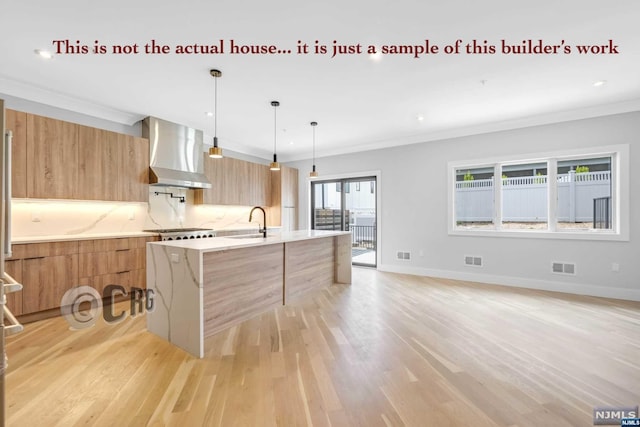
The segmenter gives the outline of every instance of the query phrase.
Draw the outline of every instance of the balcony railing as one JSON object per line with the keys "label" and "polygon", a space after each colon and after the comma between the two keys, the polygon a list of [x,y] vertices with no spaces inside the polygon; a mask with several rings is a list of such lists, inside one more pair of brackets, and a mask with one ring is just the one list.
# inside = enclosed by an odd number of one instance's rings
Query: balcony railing
{"label": "balcony railing", "polygon": [[350,225],[350,230],[352,234],[352,246],[354,247],[370,249],[376,250],[376,241],[377,235],[376,230],[376,226]]}

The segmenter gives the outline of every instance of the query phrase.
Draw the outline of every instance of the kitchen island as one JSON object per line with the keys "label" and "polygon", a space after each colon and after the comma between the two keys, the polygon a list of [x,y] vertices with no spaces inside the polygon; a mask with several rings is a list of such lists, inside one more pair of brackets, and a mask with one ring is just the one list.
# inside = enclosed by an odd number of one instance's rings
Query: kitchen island
{"label": "kitchen island", "polygon": [[147,329],[197,357],[204,357],[205,338],[263,312],[285,304],[311,291],[338,283],[351,284],[351,237],[350,232],[309,230],[303,230],[262,237],[240,236],[147,243],[147,289],[153,291],[154,309],[147,314]]}

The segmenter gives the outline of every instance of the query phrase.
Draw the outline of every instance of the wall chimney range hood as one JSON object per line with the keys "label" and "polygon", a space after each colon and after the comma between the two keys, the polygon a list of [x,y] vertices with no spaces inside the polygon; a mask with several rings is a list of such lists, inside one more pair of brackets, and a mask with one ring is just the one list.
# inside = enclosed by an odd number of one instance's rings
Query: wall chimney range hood
{"label": "wall chimney range hood", "polygon": [[153,117],[146,117],[142,123],[142,136],[149,139],[150,145],[150,158],[149,181],[150,185],[178,187],[195,189],[206,188],[211,188],[211,184],[203,172],[203,132],[183,125],[173,123]]}

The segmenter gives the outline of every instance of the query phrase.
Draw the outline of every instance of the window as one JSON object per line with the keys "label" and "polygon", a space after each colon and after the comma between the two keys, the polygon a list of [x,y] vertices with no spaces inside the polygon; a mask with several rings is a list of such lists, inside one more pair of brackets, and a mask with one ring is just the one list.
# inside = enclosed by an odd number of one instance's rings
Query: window
{"label": "window", "polygon": [[463,229],[494,229],[494,166],[487,166],[485,167],[463,168],[456,169],[455,174],[456,176],[455,187],[456,196],[455,217],[457,227]]}
{"label": "window", "polygon": [[469,162],[449,162],[449,234],[482,235],[499,235],[537,237],[618,240],[628,240],[628,145],[596,149],[528,156],[528,158],[508,158]]}
{"label": "window", "polygon": [[548,177],[547,173],[548,167],[546,162],[537,162],[533,163],[526,163],[506,164],[502,166],[501,180],[502,202],[502,229],[519,230],[548,230],[548,220],[547,204],[548,196]]}
{"label": "window", "polygon": [[611,186],[612,182],[611,175],[612,156],[594,158],[579,158],[568,160],[558,161],[557,168],[557,225],[558,229],[578,229],[587,230],[592,228],[607,229],[612,229],[611,212]]}

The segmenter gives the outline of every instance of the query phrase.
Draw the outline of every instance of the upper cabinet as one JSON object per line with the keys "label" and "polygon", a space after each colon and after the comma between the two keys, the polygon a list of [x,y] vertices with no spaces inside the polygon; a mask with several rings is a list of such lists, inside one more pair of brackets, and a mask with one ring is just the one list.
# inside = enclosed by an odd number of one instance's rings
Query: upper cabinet
{"label": "upper cabinet", "polygon": [[73,199],[77,198],[78,167],[78,125],[67,122],[30,114],[27,114],[27,197],[34,198],[68,198]]}
{"label": "upper cabinet", "polygon": [[120,148],[118,144],[118,134],[104,130],[86,126],[79,126],[78,161],[78,185],[76,198],[84,200],[118,200],[118,152]]}
{"label": "upper cabinet", "polygon": [[119,179],[118,184],[119,191],[118,196],[118,200],[148,202],[149,165],[150,163],[149,154],[149,140],[145,138],[129,136],[131,135],[118,134],[118,175]]}
{"label": "upper cabinet", "polygon": [[204,154],[204,173],[212,184],[211,189],[196,190],[194,199],[196,204],[227,205],[258,206],[269,206],[271,202],[271,179],[268,166],[260,164],[227,157],[220,159],[213,159]]}
{"label": "upper cabinet", "polygon": [[6,109],[7,129],[13,130],[12,157],[12,196],[22,198],[66,199],[147,202],[148,196],[149,142],[145,139],[31,114]]}

